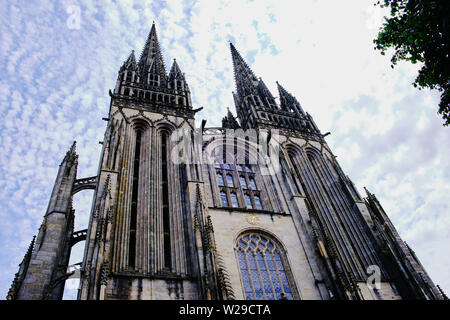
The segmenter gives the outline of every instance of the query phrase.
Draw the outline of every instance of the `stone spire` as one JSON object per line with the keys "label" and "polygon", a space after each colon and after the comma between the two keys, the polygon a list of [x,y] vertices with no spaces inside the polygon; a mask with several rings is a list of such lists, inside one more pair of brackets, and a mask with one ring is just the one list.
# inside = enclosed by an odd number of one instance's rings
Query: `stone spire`
{"label": "stone spire", "polygon": [[279,94],[280,104],[281,109],[287,111],[292,111],[299,114],[304,115],[304,112],[298,100],[282,87],[277,80],[277,85]]}
{"label": "stone spire", "polygon": [[148,37],[146,43],[142,52],[139,60],[138,65],[144,75],[148,73],[159,77],[160,85],[164,86],[166,84],[167,76],[163,58],[161,52],[156,32],[155,24],[153,23]]}
{"label": "stone spire", "polygon": [[231,42],[230,41],[230,46],[233,63],[235,79],[237,90],[238,95],[241,100],[247,95],[256,93],[256,88],[259,82],[257,78],[253,72],[244,60]]}

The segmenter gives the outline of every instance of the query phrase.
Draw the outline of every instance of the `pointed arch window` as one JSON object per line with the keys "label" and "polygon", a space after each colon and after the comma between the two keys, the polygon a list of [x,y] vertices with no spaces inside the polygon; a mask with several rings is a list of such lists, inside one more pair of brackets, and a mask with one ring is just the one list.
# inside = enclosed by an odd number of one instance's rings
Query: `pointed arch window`
{"label": "pointed arch window", "polygon": [[252,177],[250,177],[249,180],[250,184],[250,188],[253,190],[257,190],[255,179]]}
{"label": "pointed arch window", "polygon": [[236,193],[233,192],[231,193],[230,194],[232,205],[234,207],[239,207],[238,201]]}
{"label": "pointed arch window", "polygon": [[256,195],[254,196],[254,200],[256,207],[256,209],[262,210],[262,206],[260,198],[258,195]]}
{"label": "pointed arch window", "polygon": [[224,182],[222,174],[219,172],[217,172],[217,177],[218,185],[220,186],[224,186]]}
{"label": "pointed arch window", "polygon": [[292,276],[288,263],[287,258],[281,245],[274,239],[265,234],[256,231],[254,232],[247,232],[241,235],[238,239],[235,247],[244,291],[244,296],[246,300],[279,300],[283,296],[289,300],[293,300],[296,296]]}
{"label": "pointed arch window", "polygon": [[239,177],[240,183],[242,188],[246,189],[248,188],[247,185],[246,181],[245,176],[240,175],[242,176]]}
{"label": "pointed arch window", "polygon": [[247,208],[249,208],[249,209],[253,208],[250,196],[249,194],[246,194],[244,195]]}
{"label": "pointed arch window", "polygon": [[[218,204],[222,206],[243,207],[249,209],[253,209],[264,210],[262,206],[262,202],[260,201],[261,191],[256,184],[256,173],[249,164],[237,163],[220,163],[216,159],[212,164],[211,164],[216,175],[217,182],[219,189],[219,193]],[[227,196],[228,202],[222,201],[221,192],[225,192]],[[256,195],[257,200],[254,199]]]}
{"label": "pointed arch window", "polygon": [[230,187],[234,187],[234,185],[233,178],[231,174],[227,174],[226,176],[227,182],[227,186]]}
{"label": "pointed arch window", "polygon": [[227,197],[226,192],[222,191],[220,193],[221,201],[222,205],[227,207],[229,206]]}

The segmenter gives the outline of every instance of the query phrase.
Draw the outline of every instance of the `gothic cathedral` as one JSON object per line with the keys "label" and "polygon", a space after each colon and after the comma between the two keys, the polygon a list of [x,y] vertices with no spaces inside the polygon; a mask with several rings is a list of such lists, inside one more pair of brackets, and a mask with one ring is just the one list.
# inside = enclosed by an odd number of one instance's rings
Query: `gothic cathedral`
{"label": "gothic cathedral", "polygon": [[[78,271],[80,280],[78,295],[79,300],[128,299],[182,299],[245,300],[260,299],[351,300],[444,299],[445,295],[432,281],[411,249],[400,237],[376,197],[366,190],[367,195],[363,198],[341,168],[317,126],[295,97],[278,83],[278,102],[261,78],[256,77],[234,46],[230,43],[236,86],[233,94],[237,118],[229,110],[220,127],[207,127],[205,119],[197,129],[194,116],[200,110],[193,107],[187,79],[175,59],[167,76],[154,23],[138,61],[133,51],[119,70],[116,87],[110,94],[111,100],[98,172],[95,177],[77,178],[77,158],[75,142],[61,163],[49,204],[37,237],[32,242],[20,266],[7,297],[11,299],[62,299],[66,279],[74,275],[68,268],[71,246],[85,240],[84,258]],[[94,189],[94,198],[87,230],[73,230],[75,213],[72,207],[72,195],[84,189]]]}

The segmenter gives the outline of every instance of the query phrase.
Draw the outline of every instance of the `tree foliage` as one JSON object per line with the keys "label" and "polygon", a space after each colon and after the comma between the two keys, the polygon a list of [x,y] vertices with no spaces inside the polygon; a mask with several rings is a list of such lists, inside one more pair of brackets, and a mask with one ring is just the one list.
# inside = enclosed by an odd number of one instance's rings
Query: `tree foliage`
{"label": "tree foliage", "polygon": [[409,61],[414,64],[418,62],[424,63],[413,83],[414,87],[436,89],[442,93],[438,111],[444,120],[444,126],[448,126],[450,122],[450,65],[449,61],[450,47],[450,34],[449,30],[450,18],[450,0],[379,0],[375,5],[390,8],[390,16],[386,17],[377,37],[374,41],[376,49],[384,55],[389,48],[394,48],[394,53],[391,59],[392,69],[399,60]]}

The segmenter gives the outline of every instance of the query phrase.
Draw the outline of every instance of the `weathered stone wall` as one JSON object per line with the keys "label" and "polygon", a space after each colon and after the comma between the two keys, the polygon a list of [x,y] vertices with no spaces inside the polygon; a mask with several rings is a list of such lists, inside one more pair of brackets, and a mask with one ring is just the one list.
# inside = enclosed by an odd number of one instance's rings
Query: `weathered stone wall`
{"label": "weathered stone wall", "polygon": [[316,300],[323,299],[320,294],[319,290],[315,283],[311,268],[307,258],[302,244],[298,236],[291,216],[261,214],[251,215],[237,210],[233,212],[222,210],[213,210],[209,210],[214,227],[214,235],[218,252],[220,253],[226,265],[234,292],[237,299],[244,299],[243,290],[240,277],[240,273],[235,252],[236,239],[238,235],[247,230],[261,230],[267,232],[277,238],[284,246],[300,299]]}
{"label": "weathered stone wall", "polygon": [[198,299],[198,290],[195,282],[187,280],[176,280],[154,279],[143,278],[123,277],[114,277],[110,280],[105,292],[105,300],[178,300],[194,300]]}

